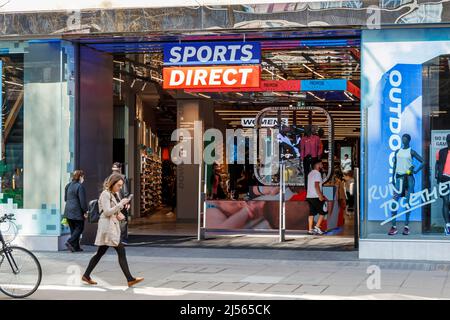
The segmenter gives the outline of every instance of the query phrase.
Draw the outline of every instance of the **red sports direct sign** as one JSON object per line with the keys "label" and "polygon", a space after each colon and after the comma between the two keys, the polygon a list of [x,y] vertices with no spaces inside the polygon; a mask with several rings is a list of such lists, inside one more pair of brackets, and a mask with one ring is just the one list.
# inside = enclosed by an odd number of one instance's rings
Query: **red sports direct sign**
{"label": "red sports direct sign", "polygon": [[212,88],[192,89],[185,91],[188,92],[219,92],[217,91],[224,92],[262,92],[266,91],[283,92],[301,92],[301,80],[261,80],[259,88],[223,88],[220,90]]}
{"label": "red sports direct sign", "polygon": [[259,88],[260,84],[260,66],[228,66],[206,67],[202,67],[171,67],[163,69],[163,77],[164,81],[163,86],[164,89],[199,89],[218,88]]}

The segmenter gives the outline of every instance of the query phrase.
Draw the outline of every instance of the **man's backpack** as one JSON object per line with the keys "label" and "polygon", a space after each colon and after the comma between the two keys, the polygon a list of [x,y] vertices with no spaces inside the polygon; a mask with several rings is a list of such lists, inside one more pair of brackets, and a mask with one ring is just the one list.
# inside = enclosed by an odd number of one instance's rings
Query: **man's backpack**
{"label": "man's backpack", "polygon": [[90,200],[88,207],[88,219],[89,223],[98,223],[101,213],[99,209],[98,199],[96,199],[91,201]]}

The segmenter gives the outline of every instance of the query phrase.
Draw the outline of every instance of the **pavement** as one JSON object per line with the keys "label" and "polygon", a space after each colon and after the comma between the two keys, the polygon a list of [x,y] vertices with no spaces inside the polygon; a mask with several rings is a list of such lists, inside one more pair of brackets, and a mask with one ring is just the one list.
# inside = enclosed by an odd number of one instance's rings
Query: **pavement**
{"label": "pavement", "polygon": [[[351,250],[338,251],[261,249],[164,247],[132,246],[127,247],[127,256],[131,271],[134,276],[144,277],[145,281],[133,288],[128,288],[125,279],[119,267],[115,251],[111,248],[93,272],[92,277],[99,284],[95,286],[84,285],[80,280],[82,274],[96,248],[87,245],[82,253],[58,252],[36,252],[43,269],[43,279],[39,290],[28,299],[76,300],[115,299],[125,300],[156,299],[165,300],[180,299],[203,300],[232,300],[341,299],[450,299],[450,282],[449,277],[450,263],[440,262],[394,261],[378,261],[358,260],[357,251]],[[11,299],[0,294],[0,300]]]}

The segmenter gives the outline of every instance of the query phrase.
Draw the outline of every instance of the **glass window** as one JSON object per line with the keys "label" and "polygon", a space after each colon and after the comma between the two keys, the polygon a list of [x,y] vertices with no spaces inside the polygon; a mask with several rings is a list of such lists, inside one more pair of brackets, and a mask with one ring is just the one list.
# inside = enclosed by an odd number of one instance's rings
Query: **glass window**
{"label": "glass window", "polygon": [[362,235],[366,238],[386,238],[402,240],[415,238],[438,239],[450,236],[450,159],[449,155],[450,137],[449,91],[450,81],[450,39],[448,30],[438,29],[406,29],[404,30],[368,30],[363,32],[362,55],[362,109],[363,113],[362,176]]}
{"label": "glass window", "polygon": [[64,230],[61,224],[61,219],[64,196],[64,187],[70,177],[70,173],[74,168],[74,113],[75,99],[74,95],[75,65],[74,49],[70,43],[51,40],[41,41],[0,42],[0,53],[2,80],[2,142],[0,169],[0,209],[1,213],[15,213],[21,235],[58,235]]}

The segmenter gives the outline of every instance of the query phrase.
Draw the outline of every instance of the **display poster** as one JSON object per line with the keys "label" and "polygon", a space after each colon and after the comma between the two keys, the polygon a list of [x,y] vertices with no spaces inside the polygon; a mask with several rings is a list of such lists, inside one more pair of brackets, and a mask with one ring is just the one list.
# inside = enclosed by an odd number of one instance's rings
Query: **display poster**
{"label": "display poster", "polygon": [[[430,162],[430,188],[432,189],[438,186],[437,180],[434,178],[436,173],[436,166],[435,168],[436,160],[436,156],[440,149],[446,148],[447,146],[446,138],[449,133],[450,135],[450,130],[432,130],[431,135],[430,156],[429,154]],[[440,199],[431,204],[432,220],[436,223],[443,224],[444,223],[441,211],[442,205],[442,199]]]}
{"label": "display poster", "polygon": [[[251,186],[249,194],[253,195],[247,200],[210,200],[206,201],[206,229],[234,230],[279,230],[279,187],[263,186]],[[302,189],[296,193],[291,188],[287,188],[285,193],[286,223],[286,230],[300,231],[304,231],[308,230],[308,219],[310,211],[309,203],[306,200],[306,191]],[[323,226],[323,230],[331,230],[342,226],[342,218],[344,207],[339,207],[338,198],[335,196],[336,188],[324,186],[324,193],[329,201],[327,201],[327,215]]]}
{"label": "display poster", "polygon": [[[438,69],[429,67],[438,65],[442,59],[450,54],[450,38],[447,33],[437,29],[405,29],[401,30],[364,30],[362,34],[362,60],[361,106],[363,119],[362,174],[363,198],[361,202],[364,214],[368,221],[377,221],[381,226],[392,223],[392,213],[400,221],[404,221],[407,213],[411,214],[410,221],[421,221],[423,214],[431,208],[431,220],[442,214],[441,197],[449,192],[450,183],[436,183],[434,176],[435,157],[437,150],[443,147],[443,140],[450,128],[446,115],[445,107],[439,99],[440,82],[436,82],[440,75]],[[394,178],[397,167],[412,168],[404,171],[403,178]],[[404,149],[402,140],[405,134],[409,144]],[[401,166],[394,166],[395,160],[400,159]],[[396,153],[402,148],[402,155],[399,159]],[[374,231],[367,232],[380,232],[380,227]],[[393,182],[401,180],[398,185]],[[434,113],[435,108],[440,111]],[[420,223],[417,228],[422,228]]]}
{"label": "display poster", "polygon": [[[403,210],[399,208],[400,201],[393,199],[394,187],[393,177],[394,158],[397,152],[402,146],[402,137],[405,133],[411,136],[411,148],[421,153],[422,147],[422,69],[420,64],[397,64],[383,74],[378,85],[380,94],[380,99],[375,107],[369,111],[372,118],[378,121],[368,121],[367,125],[368,135],[368,167],[370,171],[378,174],[368,174],[369,197],[368,208],[369,220],[384,220],[390,217],[392,211],[396,208],[399,213]],[[411,211],[411,221],[421,220],[421,209]],[[414,176],[417,188],[421,186],[421,174]]]}

